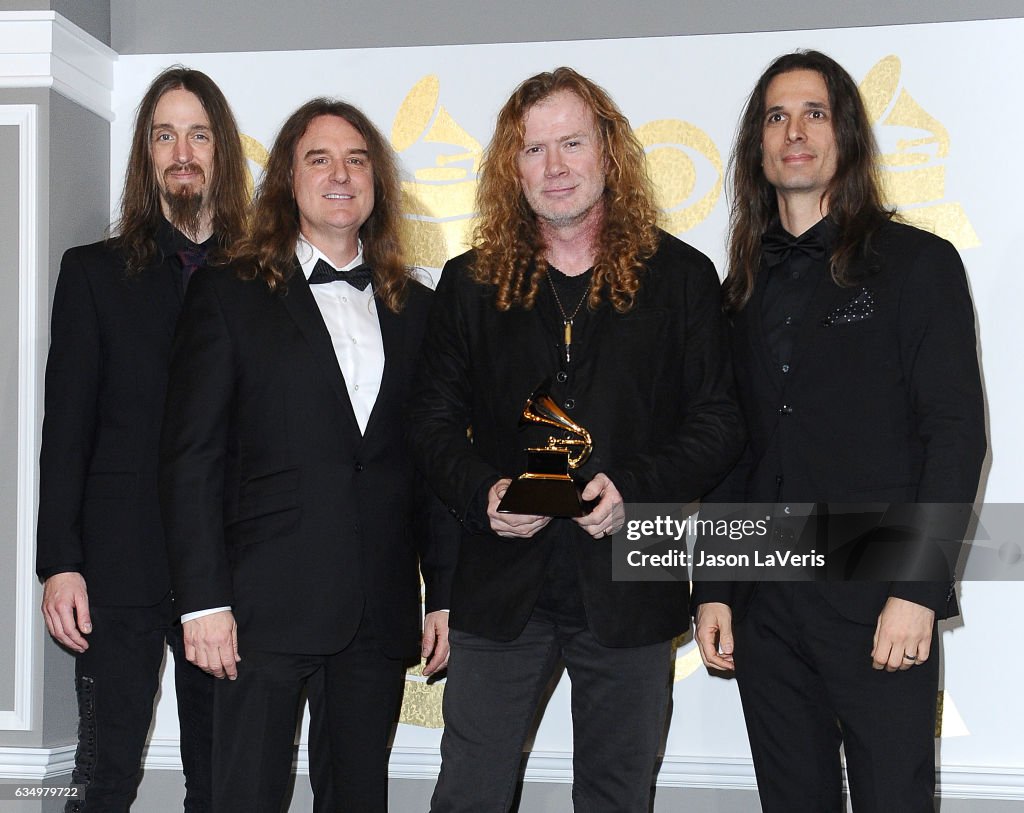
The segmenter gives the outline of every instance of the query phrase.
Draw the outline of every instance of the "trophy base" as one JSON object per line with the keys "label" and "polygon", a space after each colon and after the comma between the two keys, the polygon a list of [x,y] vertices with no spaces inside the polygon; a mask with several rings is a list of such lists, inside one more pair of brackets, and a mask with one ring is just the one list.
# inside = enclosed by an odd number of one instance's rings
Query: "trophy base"
{"label": "trophy base", "polygon": [[497,508],[498,513],[507,513],[559,517],[580,517],[587,513],[581,498],[579,489],[569,476],[563,475],[540,475],[527,473],[512,481]]}

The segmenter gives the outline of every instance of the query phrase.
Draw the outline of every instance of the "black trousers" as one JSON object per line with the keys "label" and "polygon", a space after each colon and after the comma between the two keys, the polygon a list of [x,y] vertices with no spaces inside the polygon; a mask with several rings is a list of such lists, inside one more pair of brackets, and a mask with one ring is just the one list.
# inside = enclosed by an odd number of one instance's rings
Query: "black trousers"
{"label": "black trousers", "polygon": [[642,647],[616,648],[602,646],[584,625],[561,622],[554,616],[536,611],[519,637],[510,642],[497,642],[455,630],[450,631],[451,653],[443,704],[445,727],[441,743],[442,767],[431,803],[431,813],[506,813],[513,802],[525,740],[534,726],[538,704],[560,658],[564,662],[572,684],[574,808],[581,813],[649,813],[656,760],[663,743],[671,689],[670,641]]}
{"label": "black trousers", "polygon": [[404,684],[405,663],[381,654],[373,636],[362,627],[353,642],[340,652],[326,656],[267,652],[246,647],[243,632],[239,640],[240,656],[237,679],[216,681],[214,719],[213,794],[216,813],[281,813],[287,807],[303,688],[308,689],[311,720],[311,780],[317,797],[315,809],[341,813],[387,813],[388,756],[391,736],[399,715]]}
{"label": "black trousers", "polygon": [[69,801],[65,809],[74,813],[118,813],[128,811],[137,791],[142,755],[152,718],[161,664],[168,644],[174,653],[175,685],[180,732],[180,747],[186,783],[185,811],[192,813],[212,812],[210,776],[214,679],[187,662],[184,656],[181,626],[174,621],[170,596],[154,607],[90,607],[94,631],[87,636],[90,648],[76,657],[76,679],[79,709],[79,739],[72,781],[86,785],[84,799]]}
{"label": "black trousers", "polygon": [[758,586],[745,616],[734,625],[736,674],[764,813],[838,813],[843,810],[840,743],[844,749],[853,810],[857,813],[934,813],[935,765],[934,737],[939,657],[935,630],[929,661],[903,672],[876,671],[871,666],[874,626],[856,623],[840,615],[813,583],[763,583]]}

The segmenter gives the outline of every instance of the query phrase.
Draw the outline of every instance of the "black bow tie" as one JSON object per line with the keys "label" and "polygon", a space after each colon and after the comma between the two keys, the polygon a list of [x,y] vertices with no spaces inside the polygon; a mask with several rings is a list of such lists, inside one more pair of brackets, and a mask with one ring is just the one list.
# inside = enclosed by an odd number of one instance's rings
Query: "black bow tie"
{"label": "black bow tie", "polygon": [[813,227],[799,237],[793,237],[780,228],[773,229],[762,236],[762,253],[769,267],[785,262],[794,251],[805,255],[815,260],[824,260],[826,256],[826,248],[823,229]]}
{"label": "black bow tie", "polygon": [[372,267],[364,263],[345,271],[338,270],[322,259],[318,259],[308,280],[310,285],[338,281],[343,281],[362,291],[373,281]]}

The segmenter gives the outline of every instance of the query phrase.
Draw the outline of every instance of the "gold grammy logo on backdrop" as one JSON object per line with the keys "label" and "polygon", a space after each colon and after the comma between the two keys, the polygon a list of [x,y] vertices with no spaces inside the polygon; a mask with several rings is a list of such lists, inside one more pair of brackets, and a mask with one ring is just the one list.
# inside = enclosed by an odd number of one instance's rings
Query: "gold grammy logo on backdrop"
{"label": "gold grammy logo on backdrop", "polygon": [[[880,175],[888,203],[898,207],[904,220],[946,238],[960,249],[978,246],[980,242],[962,205],[945,199],[946,159],[949,154],[951,140],[945,127],[921,107],[901,84],[901,61],[896,55],[888,55],[874,65],[860,84],[860,91],[882,150]],[[916,137],[903,137],[899,129],[917,131]]]}
{"label": "gold grammy logo on backdrop", "polygon": [[407,247],[415,265],[440,269],[448,259],[468,249],[475,208],[476,179],[482,152],[482,145],[458,124],[439,102],[440,84],[437,75],[427,75],[415,84],[402,102],[392,125],[391,141],[395,151],[409,163],[416,165],[416,149],[428,145],[441,145],[440,149],[430,148],[433,165],[415,167],[413,174],[414,180],[403,182],[403,205],[408,226]]}
{"label": "gold grammy logo on backdrop", "polygon": [[[690,230],[706,219],[714,208],[722,190],[723,166],[719,151],[709,136],[701,129],[687,122],[673,119],[651,121],[637,128],[635,132],[646,151],[648,170],[654,185],[658,204],[663,213],[662,225],[668,232],[677,235]],[[703,193],[697,198],[694,191],[702,174],[690,153],[695,153],[706,161],[715,172],[715,178],[710,184],[704,183]]]}

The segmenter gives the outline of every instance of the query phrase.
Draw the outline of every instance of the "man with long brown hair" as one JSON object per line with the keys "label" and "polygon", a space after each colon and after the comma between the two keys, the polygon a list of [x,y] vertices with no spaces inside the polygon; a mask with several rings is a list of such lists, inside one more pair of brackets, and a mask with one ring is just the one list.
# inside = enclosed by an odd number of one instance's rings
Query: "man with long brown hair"
{"label": "man with long brown hair", "polygon": [[[975,498],[986,443],[972,304],[962,261],[948,241],[896,221],[883,204],[877,177],[877,147],[857,86],[842,66],[818,51],[783,54],[762,74],[745,107],[732,159],[732,203],[728,277],[724,286],[738,390],[750,437],[742,461],[713,495],[715,501],[777,504],[783,527],[794,503],[887,504],[904,529],[917,533],[929,517],[959,517]],[[875,534],[876,549],[892,563],[869,574],[873,580],[739,583],[701,582],[695,585],[696,637],[706,666],[736,673],[764,813],[836,813],[843,809],[839,744],[844,746],[851,799],[857,813],[931,813],[934,808],[934,737],[939,663],[935,621],[957,614],[952,582],[918,574],[893,555],[898,538]],[[815,523],[815,549],[827,551],[838,524]],[[938,538],[956,531],[942,518]]]}
{"label": "man with long brown hair", "polygon": [[138,108],[118,222],[113,238],[70,249],[64,254],[54,296],[40,467],[37,571],[44,584],[42,610],[51,636],[76,654],[76,681],[80,712],[79,741],[73,780],[85,786],[83,799],[69,803],[68,810],[125,811],[134,797],[165,648],[173,647],[187,811],[211,811],[209,776],[213,681],[186,661],[172,607],[169,573],[157,493],[157,461],[171,344],[189,273],[242,234],[246,204],[246,170],[237,125],[223,94],[206,74],[176,65],[160,74],[148,88]]}
{"label": "man with long brown hair", "polygon": [[[419,480],[405,445],[405,408],[426,323],[430,293],[404,263],[400,235],[400,187],[394,152],[363,112],[344,102],[320,98],[304,104],[285,121],[271,150],[246,237],[231,248],[228,268],[204,270],[193,280],[174,347],[161,452],[160,484],[177,606],[181,610],[187,657],[217,678],[213,774],[216,811],[280,811],[288,791],[302,690],[309,687],[313,729],[325,733],[311,746],[313,762],[330,762],[334,802],[317,801],[318,809],[387,813],[388,741],[399,712],[406,666],[423,654],[428,676],[446,663],[448,591],[457,539],[443,528],[456,525]],[[422,567],[428,613],[421,631],[418,563]]]}
{"label": "man with long brown hair", "polygon": [[[645,813],[649,810],[657,753],[663,738],[671,688],[671,639],[688,628],[688,585],[683,582],[619,582],[612,579],[612,536],[623,527],[625,501],[682,501],[697,499],[723,475],[740,451],[742,428],[730,387],[717,275],[709,259],[661,230],[642,147],[607,91],[565,66],[523,81],[502,109],[481,170],[474,250],[447,263],[439,283],[412,410],[412,439],[419,462],[434,488],[464,525],[451,607],[451,660],[445,694],[441,772],[431,805],[434,813],[504,811],[512,804],[524,744],[557,661],[564,660],[572,685],[575,806],[590,813]],[[594,451],[578,471],[589,513],[575,519],[498,511],[512,476],[524,471],[525,446],[543,446],[551,427],[517,431],[525,401],[546,378],[550,395],[567,417],[590,432]]]}

